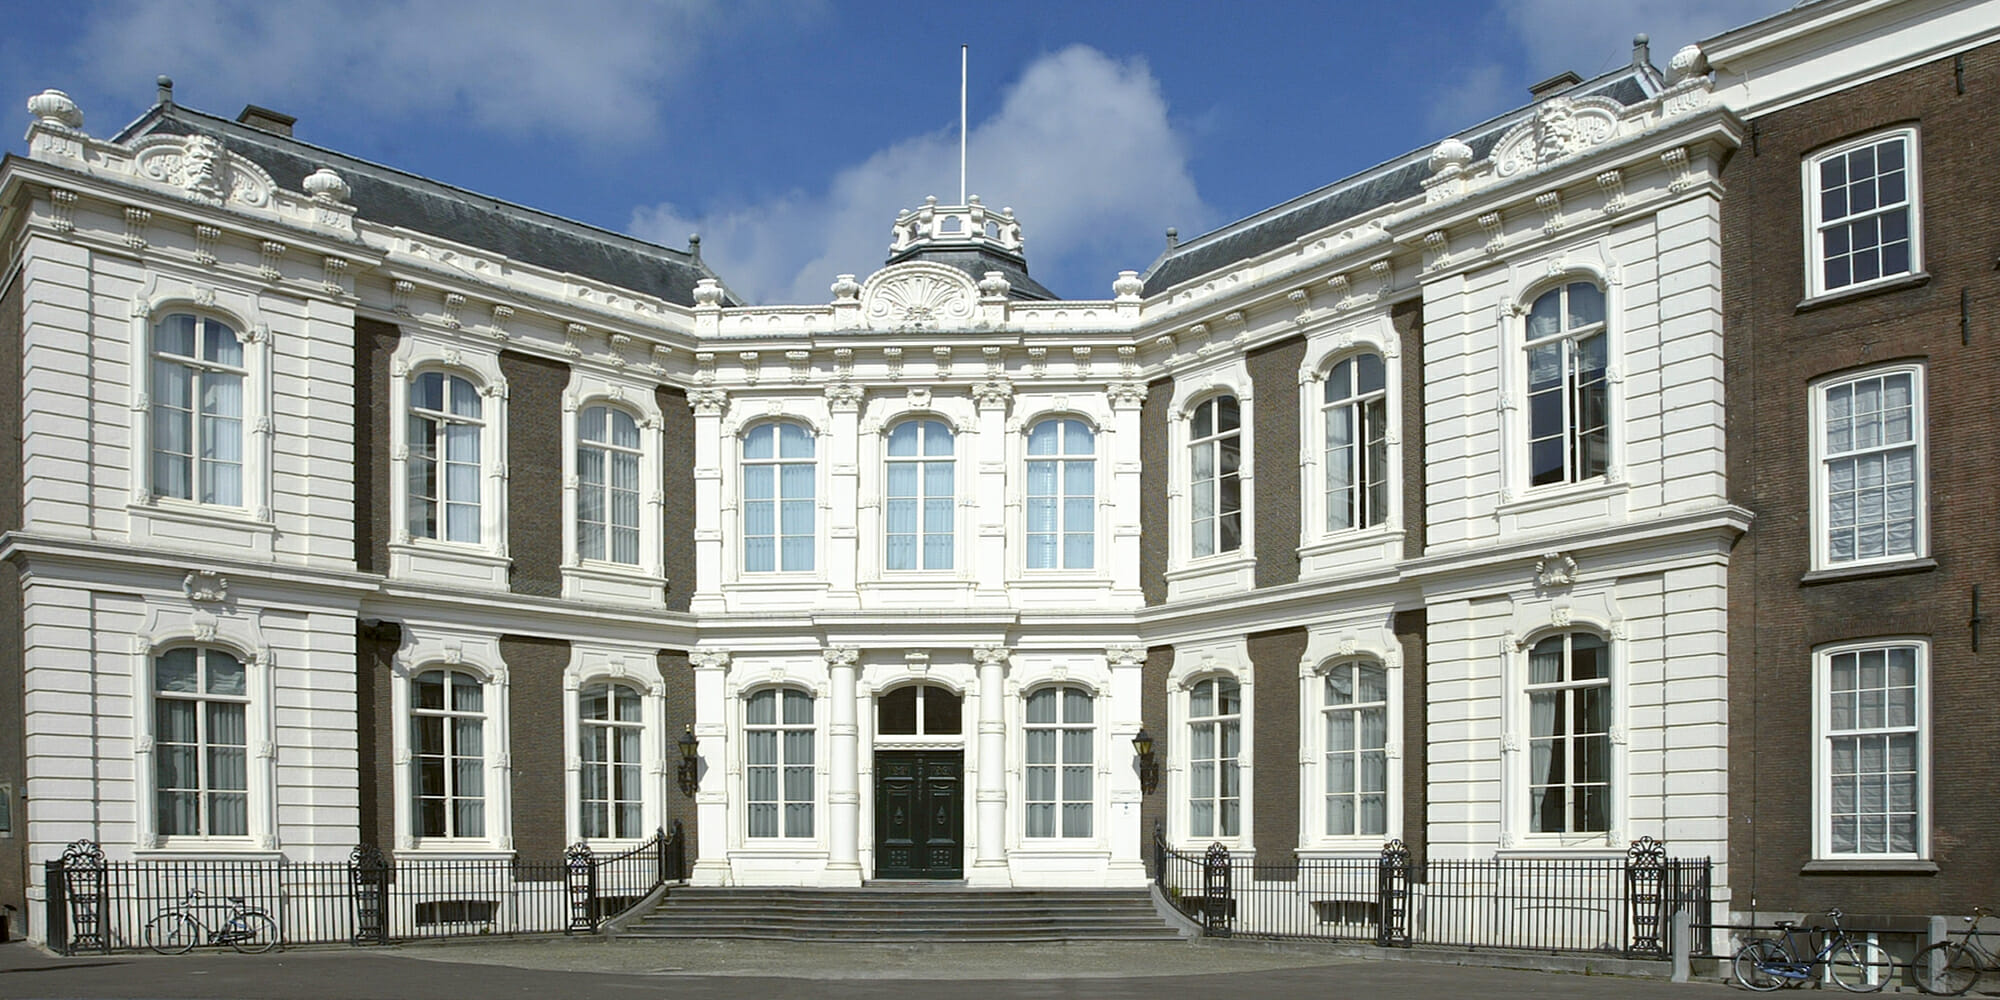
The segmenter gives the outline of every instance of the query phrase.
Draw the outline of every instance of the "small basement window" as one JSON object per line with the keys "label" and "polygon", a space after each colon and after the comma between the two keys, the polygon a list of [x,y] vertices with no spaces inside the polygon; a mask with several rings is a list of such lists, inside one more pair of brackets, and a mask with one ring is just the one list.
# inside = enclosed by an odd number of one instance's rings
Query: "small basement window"
{"label": "small basement window", "polygon": [[491,923],[497,911],[497,902],[488,900],[443,900],[416,904],[415,923],[419,926],[433,926],[447,924],[480,923]]}

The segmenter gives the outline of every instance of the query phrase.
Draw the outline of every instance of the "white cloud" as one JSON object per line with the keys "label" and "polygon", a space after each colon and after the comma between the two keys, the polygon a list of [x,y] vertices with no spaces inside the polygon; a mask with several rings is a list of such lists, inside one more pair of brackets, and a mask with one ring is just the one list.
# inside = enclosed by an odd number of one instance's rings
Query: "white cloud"
{"label": "white cloud", "polygon": [[[1034,60],[1004,96],[1001,109],[969,132],[969,190],[994,207],[1013,206],[1024,227],[1031,272],[1058,293],[1108,298],[1110,281],[1120,267],[1142,268],[1156,256],[1166,226],[1197,232],[1212,220],[1189,171],[1186,143],[1172,121],[1157,82],[1141,59],[1117,60],[1088,47],[1076,46]],[[822,302],[836,273],[868,274],[883,262],[895,213],[935,193],[945,203],[957,200],[957,131],[948,127],[898,141],[834,175],[824,191],[795,191],[755,204],[687,210],[667,203],[635,209],[629,229],[641,237],[677,246],[690,230],[702,233],[704,257],[738,293],[754,301]]]}
{"label": "white cloud", "polygon": [[272,3],[265,0],[207,0],[161,3],[150,0],[118,0],[90,10],[75,54],[88,62],[92,77],[108,80],[168,70],[207,93],[236,94],[256,103],[307,110],[335,100],[399,121],[412,114],[458,112],[488,130],[518,134],[550,132],[597,141],[644,137],[656,126],[661,95],[713,34],[745,19],[742,6],[720,0],[379,0],[345,3]]}

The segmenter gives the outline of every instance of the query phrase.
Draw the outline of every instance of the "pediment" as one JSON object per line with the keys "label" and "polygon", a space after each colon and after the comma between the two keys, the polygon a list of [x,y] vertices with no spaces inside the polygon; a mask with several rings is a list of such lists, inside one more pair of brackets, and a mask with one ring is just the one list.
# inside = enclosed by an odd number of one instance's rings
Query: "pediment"
{"label": "pediment", "polygon": [[227,150],[219,141],[204,135],[175,135],[153,134],[131,143],[135,171],[142,177],[179,189],[184,196],[211,204],[234,203],[261,208],[270,206],[277,185],[262,167]]}
{"label": "pediment", "polygon": [[1623,107],[1613,100],[1601,97],[1559,98],[1543,101],[1534,115],[1518,124],[1503,136],[1490,155],[1496,174],[1505,177],[1562,159],[1608,141],[1618,134]]}
{"label": "pediment", "polygon": [[868,278],[859,295],[866,325],[883,329],[917,331],[971,326],[976,314],[978,291],[970,276],[955,268],[930,262],[913,261],[887,266]]}

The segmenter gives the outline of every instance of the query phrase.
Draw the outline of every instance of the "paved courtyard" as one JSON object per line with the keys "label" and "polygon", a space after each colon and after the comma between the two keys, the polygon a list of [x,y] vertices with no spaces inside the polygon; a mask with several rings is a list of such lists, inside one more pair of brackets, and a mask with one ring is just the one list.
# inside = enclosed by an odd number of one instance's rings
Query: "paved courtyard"
{"label": "paved courtyard", "polygon": [[285,998],[291,1000],[439,1000],[473,997],[544,997],[556,1000],[651,997],[697,1000],[712,998],[1016,998],[1102,997],[1153,1000],[1184,996],[1255,1000],[1302,997],[1437,1000],[1442,997],[1669,998],[1692,1000],[1723,995],[1721,986],[1394,961],[1344,959],[1306,948],[1279,948],[1243,943],[1034,946],[980,945],[806,945],[739,942],[631,942],[538,940],[355,949],[299,949],[259,957],[202,952],[176,957],[125,954],[53,958],[22,943],[0,946],[0,998]]}

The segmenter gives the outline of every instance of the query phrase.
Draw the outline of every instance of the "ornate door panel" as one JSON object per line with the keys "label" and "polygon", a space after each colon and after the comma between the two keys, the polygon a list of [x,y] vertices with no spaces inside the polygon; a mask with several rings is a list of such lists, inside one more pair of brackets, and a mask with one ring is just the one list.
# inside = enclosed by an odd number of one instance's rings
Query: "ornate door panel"
{"label": "ornate door panel", "polygon": [[876,754],[876,877],[886,879],[957,879],[963,877],[963,751],[881,751]]}

